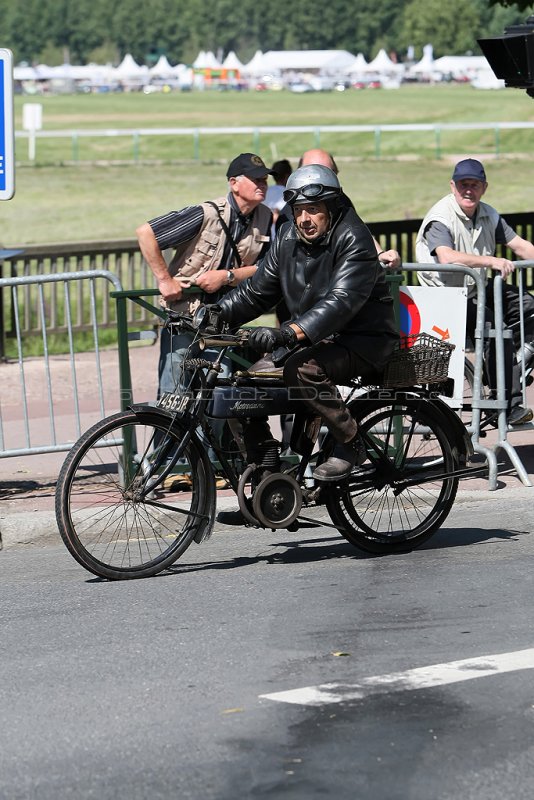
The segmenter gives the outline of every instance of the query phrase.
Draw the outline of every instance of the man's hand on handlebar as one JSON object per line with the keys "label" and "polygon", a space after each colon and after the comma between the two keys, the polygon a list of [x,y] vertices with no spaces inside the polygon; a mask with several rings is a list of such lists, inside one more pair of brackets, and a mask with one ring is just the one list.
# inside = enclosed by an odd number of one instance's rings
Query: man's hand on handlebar
{"label": "man's hand on handlebar", "polygon": [[297,344],[297,335],[291,327],[284,326],[280,328],[260,327],[255,328],[251,333],[248,340],[249,345],[260,352],[272,352],[278,348],[282,347],[291,348]]}

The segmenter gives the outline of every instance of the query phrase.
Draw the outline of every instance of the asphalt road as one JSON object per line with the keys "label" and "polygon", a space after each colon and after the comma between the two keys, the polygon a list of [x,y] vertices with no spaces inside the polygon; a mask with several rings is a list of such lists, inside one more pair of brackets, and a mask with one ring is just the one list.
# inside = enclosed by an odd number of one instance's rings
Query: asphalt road
{"label": "asphalt road", "polygon": [[100,581],[76,564],[61,544],[13,546],[0,553],[2,647],[0,798],[150,799],[323,798],[390,800],[520,800],[532,797],[534,778],[534,629],[532,489],[465,496],[455,507],[445,526],[426,546],[412,553],[377,559],[360,554],[327,527],[295,532],[217,530],[209,542],[190,548],[172,572],[147,580],[112,583]]}

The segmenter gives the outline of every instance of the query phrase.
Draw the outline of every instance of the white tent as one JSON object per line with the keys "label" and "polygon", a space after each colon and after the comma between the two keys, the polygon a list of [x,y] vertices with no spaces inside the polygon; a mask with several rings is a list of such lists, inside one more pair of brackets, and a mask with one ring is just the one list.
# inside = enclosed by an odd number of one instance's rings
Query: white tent
{"label": "white tent", "polygon": [[94,69],[90,66],[82,65],[72,65],[67,63],[62,65],[51,67],[44,65],[38,65],[37,70],[40,77],[47,76],[50,80],[69,81],[90,80]]}
{"label": "white tent", "polygon": [[206,51],[206,64],[207,68],[214,69],[221,69],[221,63],[216,57],[212,51]]}
{"label": "white tent", "polygon": [[423,49],[423,56],[421,60],[409,67],[409,73],[416,75],[424,75],[431,76],[434,71],[433,46],[430,44],[426,44]]}
{"label": "white tent", "polygon": [[139,79],[148,75],[148,68],[145,66],[138,65],[135,61],[132,55],[128,53],[124,57],[122,61],[114,71],[114,76],[119,79]]}
{"label": "white tent", "polygon": [[165,78],[174,76],[174,69],[169,62],[165,55],[161,55],[158,60],[158,61],[149,71],[151,77]]}
{"label": "white tent", "polygon": [[49,66],[45,64],[38,64],[35,68],[35,72],[37,80],[52,80],[57,72],[56,73],[57,68]]}
{"label": "white tent", "polygon": [[290,50],[286,51],[269,51],[264,54],[261,63],[265,74],[294,73],[304,73],[308,72],[325,75],[335,75],[345,72],[356,60],[354,55],[345,50]]}
{"label": "white tent", "polygon": [[358,75],[364,72],[368,65],[362,53],[360,52],[356,56],[354,61],[351,66],[347,69],[347,74],[353,76]]}
{"label": "white tent", "polygon": [[186,75],[191,75],[191,67],[188,66],[182,63],[179,63],[173,67],[173,75],[176,77],[182,77]]}
{"label": "white tent", "polygon": [[263,74],[264,70],[263,63],[263,55],[261,50],[257,50],[252,59],[245,65],[243,65],[243,73],[250,75],[259,75]]}
{"label": "white tent", "polygon": [[115,76],[115,69],[110,64],[106,65],[100,65],[91,63],[81,68],[84,70],[84,74],[83,78],[94,86],[103,85],[112,85],[116,79]]}
{"label": "white tent", "polygon": [[131,54],[126,54],[119,66],[112,70],[112,79],[119,82],[125,87],[137,88],[143,86],[149,82],[150,78],[148,67],[144,65],[142,66],[136,63]]}
{"label": "white tent", "polygon": [[192,67],[188,66],[184,64],[180,63],[173,68],[173,72],[174,78],[182,88],[191,88],[194,82],[194,73]]}
{"label": "white tent", "polygon": [[201,50],[198,54],[192,65],[196,69],[202,69],[206,67],[206,55],[205,51]]}
{"label": "white tent", "polygon": [[243,64],[238,58],[233,50],[227,54],[222,64],[223,67],[230,70],[243,70]]}
{"label": "white tent", "polygon": [[491,69],[487,60],[484,56],[443,56],[433,61],[433,71],[443,76],[450,76],[455,79],[469,79],[476,76],[479,72]]}
{"label": "white tent", "polygon": [[218,69],[221,67],[221,63],[217,59],[212,51],[200,51],[197,57],[193,63],[193,67],[196,69]]}
{"label": "white tent", "polygon": [[480,70],[474,78],[470,82],[473,87],[477,89],[505,89],[505,81],[497,78],[492,69],[487,70]]}
{"label": "white tent", "polygon": [[67,83],[72,82],[86,82],[95,86],[114,83],[115,69],[109,65],[99,65],[91,63],[86,65],[76,65],[66,64],[55,66],[49,66],[45,64],[41,64],[34,67],[23,66],[14,68],[14,79],[22,81],[39,80],[54,81]]}
{"label": "white tent", "polygon": [[35,80],[37,76],[36,70],[30,66],[14,66],[13,71],[13,76],[14,80],[19,81],[24,81]]}
{"label": "white tent", "polygon": [[372,72],[381,75],[391,75],[401,73],[404,69],[404,65],[396,63],[389,57],[384,49],[381,49],[373,60],[369,62],[365,68],[366,73]]}

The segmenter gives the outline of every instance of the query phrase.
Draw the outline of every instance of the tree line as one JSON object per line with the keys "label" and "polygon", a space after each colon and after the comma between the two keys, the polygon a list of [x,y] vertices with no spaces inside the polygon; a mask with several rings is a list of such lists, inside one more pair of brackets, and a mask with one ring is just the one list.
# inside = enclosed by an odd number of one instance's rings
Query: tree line
{"label": "tree line", "polygon": [[68,61],[72,63],[117,63],[129,51],[139,63],[152,64],[164,53],[171,63],[192,63],[200,50],[211,50],[222,57],[232,49],[245,64],[257,50],[345,49],[355,54],[362,52],[369,61],[382,48],[404,60],[410,48],[418,59],[425,44],[432,43],[435,57],[447,54],[479,53],[476,38],[501,34],[507,25],[523,21],[534,8],[523,0],[419,0],[335,0],[315,6],[304,0],[271,0],[263,6],[255,0],[217,0],[209,4],[202,0],[151,0],[150,5],[129,0],[112,3],[107,0],[0,0],[0,11],[3,21],[1,46],[13,50],[15,62],[58,64]]}

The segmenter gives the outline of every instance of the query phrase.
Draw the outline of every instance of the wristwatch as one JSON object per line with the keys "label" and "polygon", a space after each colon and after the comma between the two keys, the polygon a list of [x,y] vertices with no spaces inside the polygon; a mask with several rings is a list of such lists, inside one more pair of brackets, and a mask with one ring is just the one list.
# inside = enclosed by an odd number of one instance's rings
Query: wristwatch
{"label": "wristwatch", "polygon": [[232,270],[228,270],[227,272],[227,276],[226,285],[231,286],[234,284],[235,278],[235,274]]}

